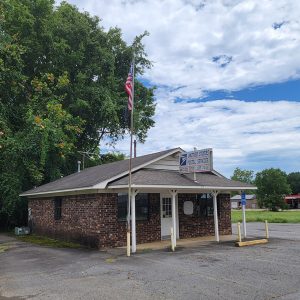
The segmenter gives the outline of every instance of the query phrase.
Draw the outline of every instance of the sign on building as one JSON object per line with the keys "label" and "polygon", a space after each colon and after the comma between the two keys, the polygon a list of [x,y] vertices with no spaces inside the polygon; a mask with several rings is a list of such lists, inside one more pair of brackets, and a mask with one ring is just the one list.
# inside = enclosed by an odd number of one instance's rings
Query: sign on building
{"label": "sign on building", "polygon": [[184,204],[184,214],[187,215],[192,215],[193,213],[194,208],[193,203],[192,201],[185,201]]}
{"label": "sign on building", "polygon": [[181,173],[188,173],[205,172],[212,171],[213,169],[213,157],[212,148],[208,148],[208,149],[197,150],[189,152],[184,153],[180,155],[179,168]]}

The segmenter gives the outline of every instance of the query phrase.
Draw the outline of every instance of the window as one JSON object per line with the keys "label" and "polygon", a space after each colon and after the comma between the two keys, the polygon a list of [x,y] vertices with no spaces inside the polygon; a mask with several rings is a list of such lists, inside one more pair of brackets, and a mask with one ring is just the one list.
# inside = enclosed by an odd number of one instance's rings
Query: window
{"label": "window", "polygon": [[125,221],[127,217],[127,204],[128,194],[118,194],[118,220],[121,221]]}
{"label": "window", "polygon": [[[149,214],[149,194],[143,193],[141,193],[136,196],[135,200],[136,210],[136,220],[148,220]],[[118,220],[121,221],[126,221],[127,215],[127,204],[128,196],[127,192],[126,194],[122,193],[118,194]]]}
{"label": "window", "polygon": [[196,195],[196,206],[195,213],[197,216],[208,217],[213,216],[214,214],[213,202],[213,198],[211,194],[207,193],[203,193],[205,194],[200,194]]}
{"label": "window", "polygon": [[54,200],[54,219],[57,220],[61,219],[62,203],[62,198],[58,197],[57,196]]}
{"label": "window", "polygon": [[172,202],[171,198],[167,197],[163,197],[165,198],[162,198],[162,206],[163,218],[171,218],[172,216]]}
{"label": "window", "polygon": [[136,220],[148,220],[149,214],[149,194],[143,193],[136,195]]}

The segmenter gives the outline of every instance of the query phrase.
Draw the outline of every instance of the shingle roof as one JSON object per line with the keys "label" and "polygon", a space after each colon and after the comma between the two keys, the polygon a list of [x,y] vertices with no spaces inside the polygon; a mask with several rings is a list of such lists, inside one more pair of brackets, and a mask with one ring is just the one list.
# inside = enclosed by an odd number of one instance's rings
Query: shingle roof
{"label": "shingle roof", "polygon": [[[132,174],[132,185],[143,186],[159,185],[162,186],[175,186],[182,187],[186,186],[198,188],[201,187],[214,187],[237,188],[253,188],[255,187],[249,184],[231,180],[224,177],[221,177],[209,172],[207,173],[196,173],[196,183],[194,180],[193,174],[180,174],[179,172],[173,171],[143,169],[139,170]],[[109,187],[124,186],[124,187],[128,186],[128,176],[126,176],[113,182],[109,184]]]}
{"label": "shingle roof", "polygon": [[[95,167],[87,168],[80,172],[72,174],[49,183],[45,184],[33,189],[26,191],[20,195],[23,196],[42,193],[49,192],[69,190],[78,189],[91,188],[97,184],[104,182],[121,174],[128,172],[129,164],[129,159],[96,166]],[[142,156],[138,157],[132,159],[132,169],[137,168],[146,164],[163,156],[181,151],[183,151],[179,148],[175,148],[166,150]]]}
{"label": "shingle roof", "polygon": [[[163,157],[183,151],[179,148],[167,150],[142,156],[132,159],[132,166],[133,170],[132,179],[132,184],[142,186],[158,185],[162,187],[170,186],[179,187],[193,187],[197,188],[206,187],[220,187],[236,189],[238,188],[253,189],[254,186],[237,181],[230,180],[222,176],[219,176],[210,172],[206,173],[196,173],[196,183],[193,178],[193,174],[181,174],[177,171],[157,170],[141,168]],[[118,186],[128,186],[128,168],[129,160],[124,160],[88,168],[79,173],[75,173],[57,180],[22,193],[21,196],[36,195],[47,193],[89,189],[98,189],[101,183],[104,189],[108,183],[111,188]]]}

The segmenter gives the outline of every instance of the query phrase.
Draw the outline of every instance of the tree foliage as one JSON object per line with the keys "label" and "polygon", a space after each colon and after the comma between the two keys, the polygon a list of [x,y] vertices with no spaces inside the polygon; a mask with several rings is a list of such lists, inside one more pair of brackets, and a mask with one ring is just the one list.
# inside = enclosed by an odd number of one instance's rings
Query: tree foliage
{"label": "tree foliage", "polygon": [[[254,171],[250,170],[244,170],[237,167],[234,171],[232,176],[231,177],[232,180],[240,181],[245,183],[252,184],[253,184],[254,180]],[[244,192],[248,194],[253,193],[253,191],[251,190],[245,190]],[[238,194],[238,192],[232,192],[231,195],[233,196]]]}
{"label": "tree foliage", "polygon": [[300,194],[300,172],[293,172],[288,174],[287,179],[288,183],[289,183],[293,194]]}
{"label": "tree foliage", "polygon": [[284,195],[290,194],[291,190],[289,185],[287,181],[287,177],[286,173],[279,169],[269,168],[271,169],[266,169],[256,174],[255,183],[258,188],[257,192],[258,200],[260,207],[265,207],[276,212],[279,208],[283,209],[287,207],[284,201]]}
{"label": "tree foliage", "polygon": [[[53,180],[76,171],[77,161],[81,156],[80,152],[91,152],[95,154],[94,164],[121,158],[118,154],[105,157],[99,153],[99,142],[105,139],[113,143],[122,138],[128,131],[128,123],[125,116],[127,101],[124,85],[133,55],[135,59],[136,75],[142,75],[146,68],[151,68],[151,63],[147,58],[142,41],[147,32],[135,38],[133,45],[129,46],[123,41],[121,30],[117,28],[112,28],[106,31],[101,27],[99,19],[79,10],[66,2],[62,2],[58,7],[54,7],[54,0],[2,0],[0,6],[0,198],[0,217],[2,224],[23,222],[22,215],[26,214],[20,207],[26,206],[17,195],[22,191]],[[145,87],[140,81],[135,79],[135,134],[141,142],[145,141],[148,129],[154,125],[153,117],[155,110],[153,89]]]}
{"label": "tree foliage", "polygon": [[232,180],[235,180],[240,181],[246,183],[252,184],[254,180],[254,171],[250,170],[244,170],[237,167],[234,171],[232,176],[231,177]]}

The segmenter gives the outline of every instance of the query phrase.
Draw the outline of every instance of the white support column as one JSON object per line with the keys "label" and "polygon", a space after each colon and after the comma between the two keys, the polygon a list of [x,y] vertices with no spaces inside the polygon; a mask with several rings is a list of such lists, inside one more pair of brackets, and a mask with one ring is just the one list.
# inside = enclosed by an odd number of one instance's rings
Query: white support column
{"label": "white support column", "polygon": [[217,197],[218,193],[217,191],[213,191],[212,193],[213,199],[214,216],[215,235],[215,238],[218,243],[219,241],[219,232],[218,219],[217,202]]}
{"label": "white support column", "polygon": [[135,198],[138,193],[138,190],[134,190],[131,194],[131,221],[132,239],[132,253],[136,253],[136,215],[135,206],[136,208],[135,202]]}
{"label": "white support column", "polygon": [[172,197],[172,220],[173,234],[173,238],[175,248],[176,246],[176,241],[177,237],[176,232],[177,234],[176,213],[176,199],[177,191],[175,190],[171,190],[170,193]]}

